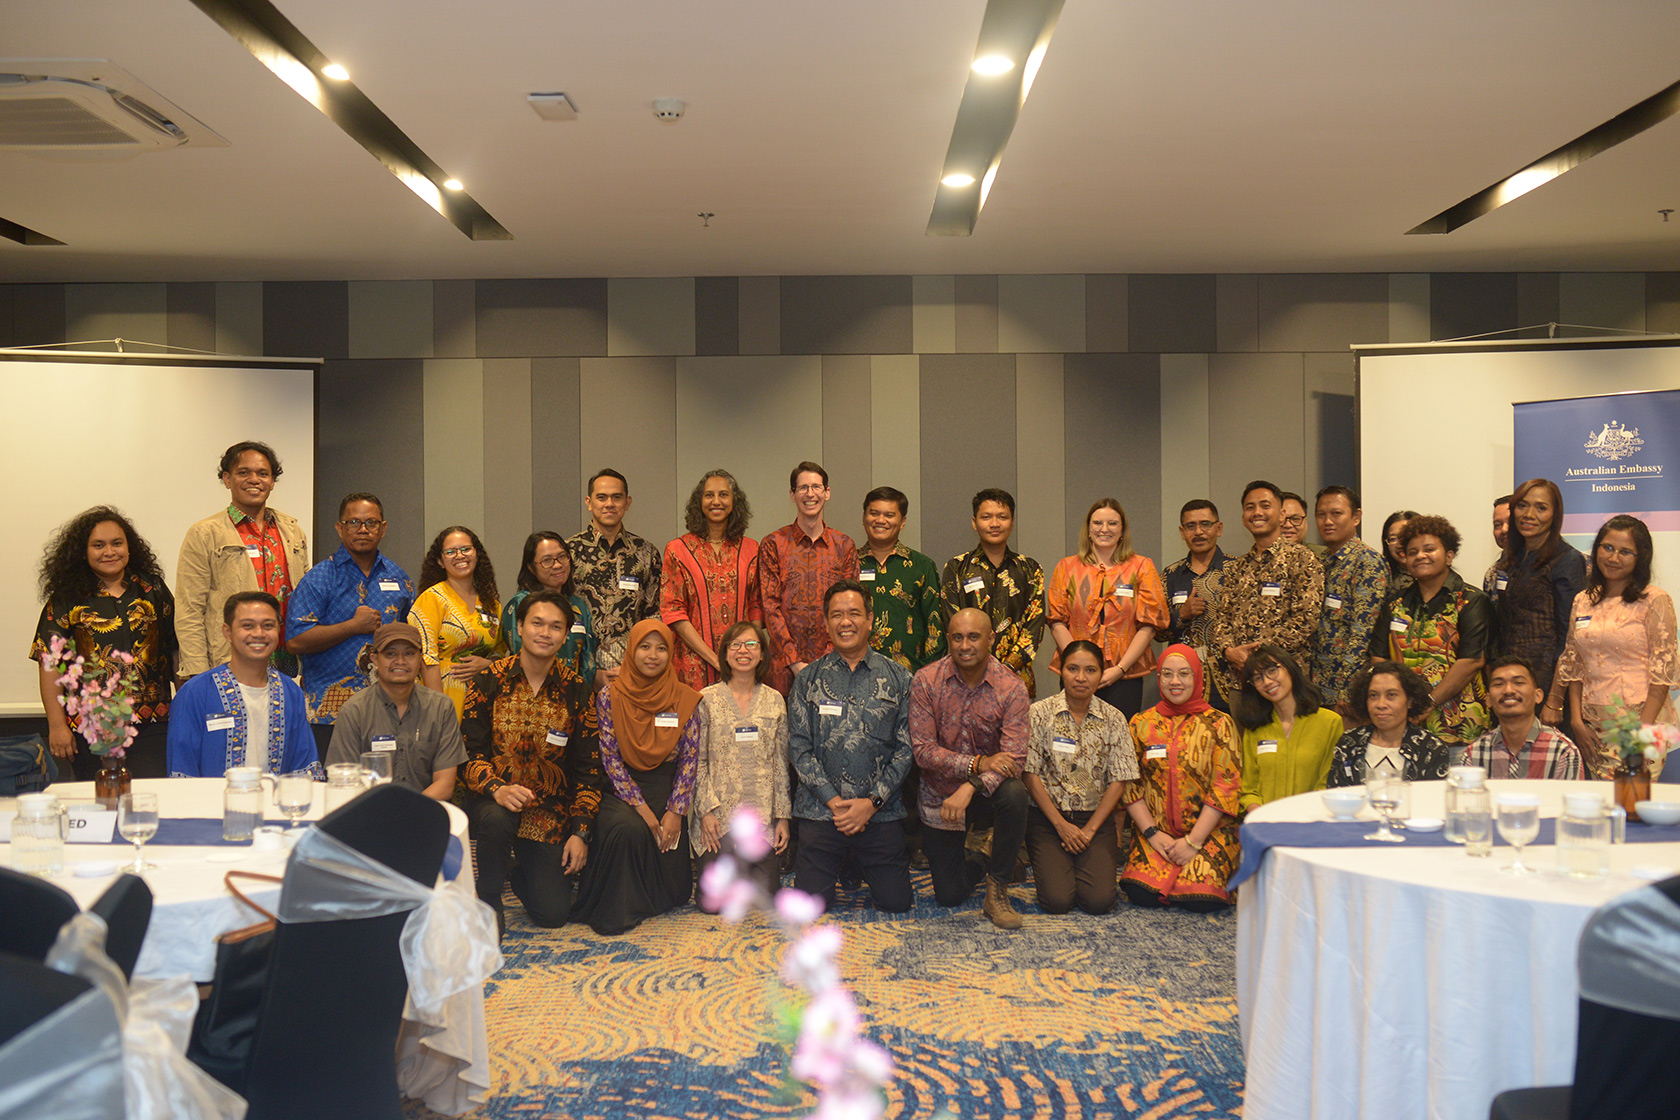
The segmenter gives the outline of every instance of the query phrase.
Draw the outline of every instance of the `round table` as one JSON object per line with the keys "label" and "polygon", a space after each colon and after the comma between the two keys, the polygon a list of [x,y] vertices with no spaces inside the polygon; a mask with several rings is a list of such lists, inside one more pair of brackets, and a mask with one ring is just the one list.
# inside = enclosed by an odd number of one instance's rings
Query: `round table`
{"label": "round table", "polygon": [[[1271,848],[1258,872],[1239,889],[1237,963],[1240,1022],[1246,1065],[1245,1120],[1349,1120],[1356,1117],[1486,1120],[1493,1096],[1507,1088],[1569,1083],[1573,1076],[1577,1014],[1576,948],[1581,929],[1596,907],[1649,881],[1632,870],[1680,872],[1680,842],[1613,845],[1608,878],[1576,881],[1557,872],[1555,847],[1529,846],[1524,861],[1541,872],[1521,878],[1500,872],[1514,854],[1497,836],[1491,857],[1473,859],[1461,848],[1378,844],[1341,848]],[[1491,791],[1538,793],[1543,817],[1558,817],[1565,792],[1593,791],[1611,801],[1609,782],[1493,780]],[[1330,820],[1318,791],[1259,806],[1247,818],[1252,823]],[[1411,816],[1442,817],[1444,782],[1413,783]]]}

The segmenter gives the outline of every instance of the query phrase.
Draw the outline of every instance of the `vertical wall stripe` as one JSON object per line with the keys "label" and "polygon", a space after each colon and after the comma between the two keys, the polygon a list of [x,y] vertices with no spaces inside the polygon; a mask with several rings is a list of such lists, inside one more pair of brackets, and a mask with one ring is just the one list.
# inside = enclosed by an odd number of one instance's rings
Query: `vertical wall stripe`
{"label": "vertical wall stripe", "polygon": [[781,354],[780,291],[780,278],[776,276],[740,277],[738,286],[739,352],[743,354]]}
{"label": "vertical wall stripe", "polygon": [[[1307,353],[1303,355],[1303,444],[1305,451],[1303,483],[1299,492],[1307,498],[1309,517],[1313,511],[1312,501],[1318,490],[1327,485],[1345,485],[1359,491],[1357,413],[1355,406],[1355,357],[1350,351],[1325,353]],[[1374,540],[1374,536],[1365,532],[1363,539]]]}
{"label": "vertical wall stripe", "polygon": [[1000,352],[1029,353],[1078,353],[1086,350],[1085,311],[1085,278],[1083,274],[1057,275],[1003,275],[998,277],[998,348]]}
{"label": "vertical wall stripe", "polygon": [[[415,578],[431,538],[426,521],[424,479],[420,467],[424,460],[423,371],[420,359],[395,360],[342,360],[325,362],[319,378],[315,457],[315,523],[311,528],[314,558],[321,561],[339,547],[334,525],[340,500],[349,493],[368,490],[380,498],[388,528],[380,548]],[[369,416],[378,416],[378,423],[368,423]]]}
{"label": "vertical wall stripe", "polygon": [[[585,478],[580,443],[580,359],[572,357],[531,358],[530,436],[531,530],[548,529],[567,537],[581,530],[585,520],[582,504]],[[515,422],[509,416],[503,422]]]}
{"label": "vertical wall stripe", "polygon": [[[1209,472],[1212,499],[1221,509],[1227,528],[1225,550],[1229,553],[1245,551],[1251,543],[1234,514],[1244,486],[1250,479],[1268,479],[1286,490],[1303,491],[1306,457],[1304,413],[1291,405],[1304,399],[1303,355],[1297,353],[1215,354],[1208,357],[1210,441]],[[1254,408],[1257,401],[1277,402],[1266,413],[1265,423],[1255,423]]]}
{"label": "vertical wall stripe", "polygon": [[[1064,554],[1067,523],[1064,406],[1064,360],[1062,355],[1025,353],[1016,356],[1016,480],[1017,520],[1012,546],[1018,551],[1039,561],[1047,578]],[[1038,696],[1050,695],[1058,689],[1047,667],[1056,646],[1047,631],[1037,657]],[[1083,308],[1082,292],[1076,307]]]}
{"label": "vertical wall stripe", "polygon": [[1210,416],[1208,355],[1202,354],[1161,354],[1160,361],[1161,535],[1162,553],[1156,558],[1166,564],[1179,557],[1178,511],[1184,502],[1204,496],[1219,505],[1223,514],[1231,503],[1211,494],[1209,471]]}
{"label": "vertical wall stripe", "polygon": [[739,354],[739,301],[738,278],[732,277],[698,277],[694,281],[695,315],[695,353],[701,355],[730,356]]}
{"label": "vertical wall stripe", "polygon": [[617,278],[608,280],[607,309],[607,352],[609,356],[671,355],[693,355],[695,351],[695,281],[686,277],[661,278]]}
{"label": "vertical wall stripe", "polygon": [[676,468],[677,427],[676,374],[683,359],[652,357],[586,358],[580,364],[580,414],[589,420],[581,428],[579,444],[586,477],[605,466],[615,468],[627,477],[633,505],[625,525],[660,548],[681,531],[681,512],[674,497],[678,486]]}
{"label": "vertical wall stripe", "polygon": [[1647,329],[1654,332],[1680,333],[1680,272],[1654,272],[1645,274],[1646,282],[1646,313]]}
{"label": "vertical wall stripe", "polygon": [[1522,273],[1517,275],[1518,320],[1524,327],[1561,322],[1560,307],[1560,277],[1558,273]]}
{"label": "vertical wall stripe", "polygon": [[485,440],[484,387],[483,363],[476,359],[430,359],[423,362],[425,520],[428,539],[449,524],[464,524],[482,535],[484,531]]}
{"label": "vertical wall stripe", "polygon": [[477,338],[476,288],[473,280],[438,280],[433,283],[433,356],[440,358],[474,357],[478,355]]}
{"label": "vertical wall stripe", "polygon": [[215,351],[215,286],[210,283],[169,283],[167,287],[167,342],[169,346],[209,352]]}
{"label": "vertical wall stripe", "polygon": [[348,348],[350,357],[426,358],[434,356],[435,338],[434,320],[435,300],[432,281],[351,281],[348,286]]}
{"label": "vertical wall stripe", "polygon": [[1221,352],[1255,351],[1259,348],[1258,335],[1258,277],[1250,274],[1222,275],[1216,277],[1216,349]]}
{"label": "vertical wall stripe", "polygon": [[162,283],[122,283],[118,284],[70,284],[65,287],[66,338],[72,342],[122,339],[128,342],[167,343],[167,285]]}
{"label": "vertical wall stripe", "polygon": [[955,276],[914,276],[912,280],[913,320],[913,348],[916,353],[953,353],[956,348]]}
{"label": "vertical wall stripe", "polygon": [[861,534],[862,497],[871,487],[872,449],[872,357],[865,355],[825,355],[822,360],[822,462],[830,476],[831,500],[825,517],[829,524],[857,539]]}
{"label": "vertical wall stripe", "polygon": [[870,486],[892,486],[904,492],[911,506],[900,538],[912,549],[922,550],[922,497],[920,443],[920,363],[915,355],[890,355],[871,358],[871,397]]}
{"label": "vertical wall stripe", "polygon": [[998,353],[998,277],[994,275],[960,275],[955,278],[954,292],[956,301],[955,316],[955,343],[957,353]]}
{"label": "vertical wall stripe", "polygon": [[1128,277],[1123,274],[1090,274],[1085,277],[1086,351],[1094,353],[1121,353],[1129,350],[1129,290]]}
{"label": "vertical wall stripe", "polygon": [[1646,287],[1644,273],[1563,273],[1559,278],[1559,321],[1563,323],[1605,329],[1609,334],[1618,331],[1642,331],[1646,329]]}
{"label": "vertical wall stripe", "polygon": [[1430,326],[1430,275],[1426,273],[1413,274],[1388,274],[1389,313],[1389,343],[1427,342],[1432,340]]}
{"label": "vertical wall stripe", "polygon": [[1156,558],[1160,548],[1162,435],[1160,427],[1161,361],[1158,355],[1066,355],[1063,368],[1066,513],[1063,554],[1075,552],[1085,512],[1097,499],[1118,498],[1125,511],[1133,549]]}
{"label": "vertical wall stripe", "polygon": [[215,286],[215,349],[220,355],[255,356],[263,355],[263,285],[259,282],[217,282]]}
{"label": "vertical wall stripe", "polygon": [[923,550],[938,564],[975,546],[971,501],[974,492],[991,486],[1017,491],[1017,399],[1015,355],[920,355],[920,430]]}
{"label": "vertical wall stripe", "polygon": [[525,538],[533,527],[532,478],[532,428],[526,420],[532,405],[532,358],[484,359],[483,363],[484,525],[480,530],[487,548],[498,564],[498,575],[504,597],[512,593],[517,577],[517,564]]}

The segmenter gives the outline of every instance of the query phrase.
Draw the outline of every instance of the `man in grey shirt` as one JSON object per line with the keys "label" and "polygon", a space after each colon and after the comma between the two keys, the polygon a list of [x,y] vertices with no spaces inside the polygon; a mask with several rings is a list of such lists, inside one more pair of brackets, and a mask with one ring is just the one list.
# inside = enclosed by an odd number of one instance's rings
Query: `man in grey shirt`
{"label": "man in grey shirt", "polygon": [[392,782],[407,786],[443,802],[449,800],[454,789],[457,769],[467,758],[455,710],[449,696],[417,684],[421,661],[421,636],[416,628],[402,621],[381,625],[366,646],[376,685],[357,691],[338,711],[326,763],[360,763],[363,752],[392,752]]}

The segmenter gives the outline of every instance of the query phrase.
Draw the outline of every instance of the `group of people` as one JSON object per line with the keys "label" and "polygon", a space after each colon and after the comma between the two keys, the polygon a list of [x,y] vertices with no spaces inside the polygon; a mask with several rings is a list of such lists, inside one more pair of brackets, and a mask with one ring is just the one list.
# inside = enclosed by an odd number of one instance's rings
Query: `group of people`
{"label": "group of people", "polygon": [[[32,658],[60,634],[103,673],[120,650],[134,654],[138,733],[126,762],[135,776],[216,775],[241,764],[283,774],[390,751],[394,780],[463,806],[472,827],[479,895],[501,915],[504,884],[541,927],[579,920],[608,935],[687,902],[698,865],[731,851],[728,818],[741,805],[755,809],[775,842],[751,872],[773,884],[787,862],[800,889],[831,898],[841,881],[864,881],[877,908],[910,909],[912,852],[927,862],[937,903],[952,907],[983,890],[983,913],[1001,929],[1021,926],[1008,889],[1025,854],[1043,910],[1106,913],[1122,890],[1133,903],[1211,909],[1229,905],[1240,815],[1266,801],[1387,770],[1410,779],[1440,778],[1460,758],[1502,777],[1606,776],[1616,763],[1599,731],[1617,700],[1637,705],[1647,722],[1666,719],[1676,666],[1674,606],[1651,582],[1652,537],[1635,517],[1607,520],[1588,559],[1561,539],[1562,499],[1553,482],[1531,479],[1493,507],[1500,557],[1476,589],[1451,567],[1462,540],[1446,519],[1403,510],[1386,519],[1380,552],[1360,541],[1360,499],[1343,485],[1320,490],[1312,512],[1323,545],[1307,545],[1305,500],[1259,480],[1240,497],[1249,550],[1228,557],[1216,504],[1198,498],[1179,512],[1187,555],[1161,570],[1134,550],[1122,504],[1105,498],[1086,511],[1076,552],[1050,570],[1010,549],[1016,502],[999,488],[973,496],[975,548],[939,566],[901,541],[910,502],[890,486],[866,494],[861,542],[827,524],[828,472],[809,461],[790,472],[791,523],[753,541],[748,499],[729,471],[709,470],[688,497],[685,532],[661,551],[624,526],[633,501],[624,475],[603,469],[588,480],[581,534],[531,533],[506,602],[481,539],[458,524],[434,536],[416,582],[379,549],[387,524],[375,494],[350,493],[337,509],[338,551],[314,567],[299,523],[268,505],[282,468],[272,448],[250,441],[228,448],[217,468],[231,503],[187,531],[172,595],[153,552],[119,510],[98,506],[69,521],[48,545],[41,571],[42,612]],[[60,706],[57,674],[41,668],[51,750],[87,778],[95,763]],[[1061,690],[1037,700],[1033,665],[1047,631]],[[1161,700],[1145,710],[1143,681],[1154,675]]]}

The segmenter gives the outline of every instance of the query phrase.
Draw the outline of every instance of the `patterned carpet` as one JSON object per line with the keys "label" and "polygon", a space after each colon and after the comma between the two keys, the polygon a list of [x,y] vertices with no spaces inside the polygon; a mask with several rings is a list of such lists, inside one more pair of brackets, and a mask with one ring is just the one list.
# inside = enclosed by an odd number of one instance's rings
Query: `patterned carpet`
{"label": "patterned carpet", "polygon": [[[1234,963],[1235,915],[1203,916],[1145,911],[1121,902],[1108,917],[1043,915],[1032,902],[1030,881],[1011,890],[1027,925],[1015,934],[997,930],[980,914],[977,900],[951,912],[934,904],[926,871],[916,873],[917,907],[913,915],[879,915],[861,894],[842,893],[835,916],[845,928],[844,974],[868,1017],[870,1035],[892,1052],[898,1067],[887,1116],[909,1118],[1200,1118],[1240,1116],[1243,1071],[1236,1019]],[[688,906],[619,938],[600,938],[580,924],[549,931],[528,926],[510,895],[504,966],[486,991],[494,1096],[474,1117],[528,1120],[803,1116],[814,1100],[784,1086],[785,1052],[776,1040],[775,1008],[788,1009],[777,973],[781,934],[758,917],[733,928]],[[435,1115],[410,1101],[411,1118]]]}

